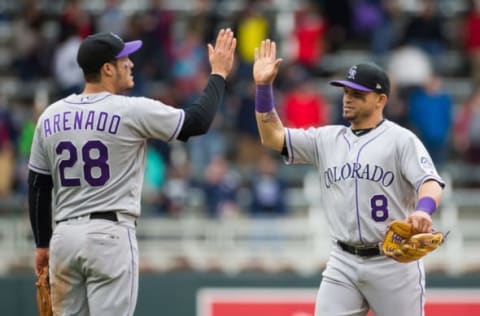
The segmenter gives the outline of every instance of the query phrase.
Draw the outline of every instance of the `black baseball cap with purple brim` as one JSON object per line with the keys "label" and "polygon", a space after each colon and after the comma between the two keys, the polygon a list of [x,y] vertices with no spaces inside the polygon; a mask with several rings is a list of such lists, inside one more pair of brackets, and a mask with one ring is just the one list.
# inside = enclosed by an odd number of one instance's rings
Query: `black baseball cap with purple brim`
{"label": "black baseball cap with purple brim", "polygon": [[374,92],[389,95],[390,89],[390,82],[388,77],[384,70],[379,66],[373,63],[361,63],[351,67],[348,71],[345,80],[338,80],[330,81],[330,84],[334,86],[348,87],[357,90],[365,92]]}
{"label": "black baseball cap with purple brim", "polygon": [[141,40],[137,40],[128,42],[124,42],[117,34],[111,33],[98,33],[89,36],[82,41],[77,54],[77,61],[84,73],[96,73],[104,64],[129,55],[140,49],[143,44]]}

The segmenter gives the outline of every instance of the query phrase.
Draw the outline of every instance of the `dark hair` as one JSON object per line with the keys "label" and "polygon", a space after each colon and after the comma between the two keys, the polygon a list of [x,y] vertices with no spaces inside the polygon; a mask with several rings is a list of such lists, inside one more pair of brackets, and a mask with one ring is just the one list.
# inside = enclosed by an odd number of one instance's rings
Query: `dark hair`
{"label": "dark hair", "polygon": [[[88,72],[84,72],[84,77],[86,82],[91,83],[99,83],[101,80],[101,68],[96,71]],[[106,62],[112,65],[116,68],[117,68],[117,64],[116,60]]]}

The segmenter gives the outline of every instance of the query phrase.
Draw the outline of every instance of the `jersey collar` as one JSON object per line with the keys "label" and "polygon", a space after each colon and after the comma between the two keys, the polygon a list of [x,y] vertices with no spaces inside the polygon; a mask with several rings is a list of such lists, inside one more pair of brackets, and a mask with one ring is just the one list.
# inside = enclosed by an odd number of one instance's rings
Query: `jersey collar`
{"label": "jersey collar", "polygon": [[385,122],[385,121],[384,117],[376,126],[372,128],[358,129],[351,129],[352,133],[357,136],[359,137],[364,135],[375,129],[381,125]]}

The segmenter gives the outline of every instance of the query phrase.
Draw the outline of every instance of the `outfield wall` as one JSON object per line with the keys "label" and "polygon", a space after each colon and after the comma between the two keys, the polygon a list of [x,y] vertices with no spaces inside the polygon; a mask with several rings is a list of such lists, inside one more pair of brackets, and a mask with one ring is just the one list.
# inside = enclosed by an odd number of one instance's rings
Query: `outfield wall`
{"label": "outfield wall", "polygon": [[[208,316],[196,314],[199,308],[201,293],[214,294],[222,293],[221,289],[225,289],[225,293],[234,293],[239,289],[250,295],[257,290],[272,289],[272,293],[282,293],[290,291],[292,297],[302,292],[306,293],[304,297],[311,297],[320,281],[321,275],[301,276],[293,274],[244,273],[230,276],[220,273],[206,273],[176,272],[165,274],[154,274],[142,273],[140,279],[140,290],[137,308],[135,316]],[[34,279],[33,274],[15,274],[0,278],[0,316],[29,316],[36,315]],[[457,277],[447,277],[440,275],[427,275],[427,287],[431,293],[447,294],[443,296],[435,295],[435,303],[446,301],[452,309],[452,296],[454,308],[457,300],[463,307],[461,312],[455,312],[455,316],[468,315],[477,315],[468,312],[468,301],[475,300],[480,301],[480,274]],[[465,293],[469,293],[465,308]],[[438,316],[431,312],[428,316]],[[303,315],[309,315],[306,311]]]}

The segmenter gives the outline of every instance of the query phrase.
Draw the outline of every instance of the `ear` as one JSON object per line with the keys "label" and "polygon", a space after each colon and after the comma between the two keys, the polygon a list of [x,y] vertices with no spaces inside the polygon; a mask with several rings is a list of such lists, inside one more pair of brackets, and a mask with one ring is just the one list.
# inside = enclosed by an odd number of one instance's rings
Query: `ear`
{"label": "ear", "polygon": [[103,72],[104,76],[108,77],[112,77],[114,74],[114,70],[115,66],[113,64],[106,62],[108,63],[103,64],[101,71]]}
{"label": "ear", "polygon": [[382,108],[384,108],[386,105],[388,100],[388,96],[385,94],[379,94],[378,96],[378,100],[377,104]]}

